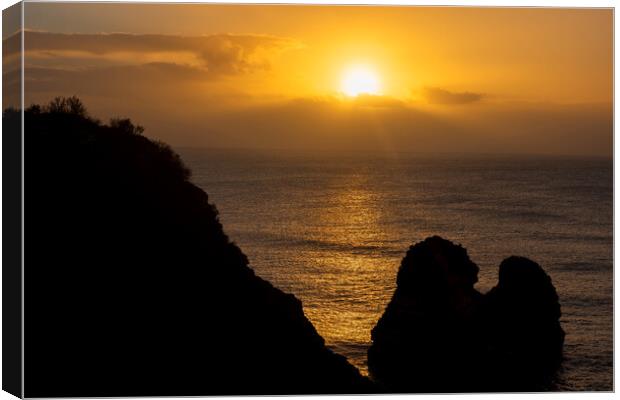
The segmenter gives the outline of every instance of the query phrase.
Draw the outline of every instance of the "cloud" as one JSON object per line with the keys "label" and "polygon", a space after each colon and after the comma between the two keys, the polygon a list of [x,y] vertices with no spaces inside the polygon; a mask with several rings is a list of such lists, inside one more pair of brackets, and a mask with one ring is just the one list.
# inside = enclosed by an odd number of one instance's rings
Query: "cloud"
{"label": "cloud", "polygon": [[67,89],[78,95],[122,96],[139,99],[156,95],[161,95],[182,89],[184,85],[205,81],[209,76],[206,70],[201,68],[170,63],[160,63],[156,62],[147,64],[100,67],[92,67],[73,69],[38,67],[26,67],[24,73],[27,97],[37,93],[64,93]]}
{"label": "cloud", "polygon": [[396,100],[377,96],[377,98],[341,99],[334,97],[310,98],[301,98],[265,104],[250,105],[245,107],[235,108],[201,116],[193,125],[209,128],[200,130],[187,126],[182,132],[192,136],[183,139],[186,145],[193,142],[216,147],[240,147],[263,148],[335,150],[347,151],[366,150],[396,151],[404,141],[416,140],[426,144],[436,140],[437,132],[446,132],[451,131],[447,123],[425,112],[408,107]]}
{"label": "cloud", "polygon": [[[243,35],[223,34],[200,36],[163,35],[155,34],[102,33],[94,34],[71,34],[31,31],[25,31],[25,50],[35,56],[54,56],[60,58],[81,53],[86,56],[103,58],[123,55],[127,62],[131,62],[132,56],[150,57],[151,61],[166,63],[176,62],[180,59],[191,60],[211,73],[230,74],[249,72],[255,70],[268,68],[272,59],[284,51],[302,47],[300,42],[292,39],[267,35]],[[17,47],[10,45],[20,37],[15,35],[4,40],[5,47],[14,52]]]}
{"label": "cloud", "polygon": [[357,105],[369,107],[386,108],[405,107],[407,104],[400,100],[393,97],[380,95],[361,94],[350,100]]}
{"label": "cloud", "polygon": [[[46,101],[49,96],[62,95],[77,95],[85,98],[102,97],[125,99],[139,102],[165,101],[184,102],[201,100],[207,92],[212,96],[217,95],[217,82],[227,82],[222,76],[238,76],[267,69],[283,51],[301,47],[300,43],[292,39],[266,35],[241,35],[223,34],[203,36],[158,35],[117,33],[83,34],[67,34],[47,32],[26,31],[24,35],[27,56],[25,67],[26,101]],[[22,41],[18,33],[3,40],[4,74],[5,82],[13,87],[20,83],[13,72],[18,68],[9,68],[8,60],[18,59]]]}
{"label": "cloud", "polygon": [[457,105],[474,103],[483,100],[484,94],[471,92],[451,92],[447,90],[435,87],[427,87],[423,89],[423,95],[428,102],[432,104]]}
{"label": "cloud", "polygon": [[[376,107],[361,107],[353,101],[334,98],[304,98],[274,103],[253,105],[197,115],[195,120],[184,122],[182,129],[175,129],[175,135],[165,137],[179,145],[188,146],[323,150],[342,151],[369,151],[392,154],[396,152],[505,154],[510,153],[533,154],[563,154],[611,156],[613,135],[613,112],[610,104],[579,104],[571,105],[528,103],[521,104],[501,103],[486,104],[467,114],[439,112],[410,104]],[[165,127],[160,130],[160,124],[152,124],[158,135],[166,135]]]}

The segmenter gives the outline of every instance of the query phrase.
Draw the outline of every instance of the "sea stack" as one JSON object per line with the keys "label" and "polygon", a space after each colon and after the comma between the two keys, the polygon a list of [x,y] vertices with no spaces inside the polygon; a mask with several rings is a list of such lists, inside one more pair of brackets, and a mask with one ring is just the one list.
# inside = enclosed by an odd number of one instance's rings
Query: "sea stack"
{"label": "sea stack", "polygon": [[550,278],[540,265],[526,258],[513,256],[504,260],[499,267],[499,283],[485,296],[484,307],[484,319],[489,357],[489,370],[496,386],[494,390],[511,391],[523,390],[532,391],[547,390],[562,359],[562,351],[565,334],[560,324],[561,309],[558,296]]}
{"label": "sea stack", "polygon": [[564,336],[559,320],[561,313],[557,294],[550,278],[538,264],[523,257],[510,257],[502,262],[499,269],[499,284],[484,296],[473,287],[477,280],[478,267],[469,258],[464,248],[440,237],[434,236],[412,246],[403,260],[397,278],[397,288],[383,315],[372,331],[372,344],[368,352],[369,374],[384,391],[410,392],[538,391],[551,389],[553,375],[561,361]]}
{"label": "sea stack", "polygon": [[368,352],[369,373],[385,390],[405,392],[450,392],[467,390],[471,385],[472,373],[471,362],[476,359],[479,349],[476,319],[483,296],[473,287],[477,280],[478,266],[470,260],[465,249],[435,235],[412,246],[403,260],[397,278],[397,288],[383,315],[372,331],[372,344]]}

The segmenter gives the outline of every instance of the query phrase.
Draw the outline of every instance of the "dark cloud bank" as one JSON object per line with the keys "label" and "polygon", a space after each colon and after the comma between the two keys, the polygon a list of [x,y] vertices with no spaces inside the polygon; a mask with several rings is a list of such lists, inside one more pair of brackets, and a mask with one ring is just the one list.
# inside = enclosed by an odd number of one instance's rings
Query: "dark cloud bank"
{"label": "dark cloud bank", "polygon": [[423,91],[423,95],[429,103],[436,104],[452,105],[461,104],[466,104],[478,102],[484,98],[483,93],[465,92],[453,92],[439,88],[433,87],[426,87]]}
{"label": "dark cloud bank", "polygon": [[[223,34],[200,36],[186,36],[147,34],[110,33],[88,34],[66,34],[46,32],[26,31],[24,39],[26,51],[33,53],[43,53],[82,52],[88,54],[101,56],[118,53],[179,53],[183,52],[192,54],[203,63],[203,67],[212,72],[225,73],[234,73],[245,72],[255,69],[268,67],[269,55],[288,49],[300,47],[300,43],[291,39],[266,35],[241,35]],[[6,56],[19,50],[19,35],[14,35],[4,40],[4,45],[7,49]],[[174,57],[170,56],[170,62],[174,63]]]}

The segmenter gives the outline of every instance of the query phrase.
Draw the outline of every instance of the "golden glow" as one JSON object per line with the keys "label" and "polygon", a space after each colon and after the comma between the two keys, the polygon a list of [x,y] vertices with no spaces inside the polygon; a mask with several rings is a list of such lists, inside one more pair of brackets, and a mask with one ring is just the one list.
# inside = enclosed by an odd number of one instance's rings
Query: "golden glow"
{"label": "golden glow", "polygon": [[[46,83],[27,86],[24,103],[47,103],[53,95],[70,92],[79,96],[97,116],[130,115],[147,127],[148,134],[177,146],[264,148],[315,148],[339,150],[442,152],[447,151],[520,152],[611,155],[613,134],[613,9],[430,7],[360,7],[262,5],[74,3],[32,2],[25,20],[25,66],[28,81]],[[13,61],[22,56],[19,40],[12,40]],[[13,73],[22,64],[13,62]],[[170,129],[182,122],[184,129]]]}
{"label": "golden glow", "polygon": [[358,66],[346,71],[343,76],[341,87],[342,92],[348,96],[353,97],[363,94],[379,95],[380,91],[380,84],[376,73],[371,68]]}

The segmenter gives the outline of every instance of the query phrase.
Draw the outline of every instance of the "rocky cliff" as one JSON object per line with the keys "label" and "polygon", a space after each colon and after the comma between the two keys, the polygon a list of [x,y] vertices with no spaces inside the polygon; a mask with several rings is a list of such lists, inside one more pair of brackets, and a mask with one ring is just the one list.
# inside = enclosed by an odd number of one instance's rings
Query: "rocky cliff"
{"label": "rocky cliff", "polygon": [[[189,182],[189,171],[168,146],[148,139],[129,120],[117,119],[106,125],[88,117],[78,99],[58,99],[45,108],[31,106],[25,114],[25,246],[27,253],[25,276],[25,395],[29,397],[79,396],[357,393],[371,391],[368,381],[341,356],[330,351],[303,312],[301,301],[283,292],[255,275],[243,253],[225,234],[207,194]],[[20,118],[19,113],[8,109],[3,118]]]}

